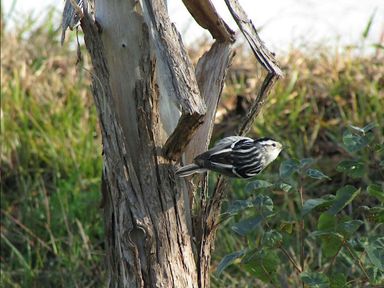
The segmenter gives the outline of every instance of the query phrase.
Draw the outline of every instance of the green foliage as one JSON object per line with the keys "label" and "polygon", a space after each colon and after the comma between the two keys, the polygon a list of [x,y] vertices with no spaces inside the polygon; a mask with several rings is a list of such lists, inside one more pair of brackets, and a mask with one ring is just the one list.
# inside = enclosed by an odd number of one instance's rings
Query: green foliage
{"label": "green foliage", "polygon": [[344,160],[340,162],[337,167],[336,170],[340,172],[344,172],[347,175],[354,178],[359,178],[363,176],[365,172],[364,164],[358,161],[354,160]]}
{"label": "green foliage", "polygon": [[316,169],[313,169],[311,168],[306,170],[306,175],[312,178],[321,180],[322,179],[330,179],[328,180],[332,179],[326,175],[322,172]]}
{"label": "green foliage", "polygon": [[336,191],[336,196],[331,207],[326,212],[332,215],[335,215],[340,211],[347,205],[357,196],[360,191],[360,189],[356,189],[356,188],[350,185],[345,186]]}
{"label": "green foliage", "polygon": [[382,183],[382,185],[376,184],[372,184],[368,186],[367,189],[368,194],[377,198],[380,202],[384,203],[384,188]]}
{"label": "green foliage", "polygon": [[329,286],[329,281],[328,277],[320,273],[312,272],[302,272],[300,275],[300,277],[304,283],[308,285],[309,287],[320,288],[328,288]]}
{"label": "green foliage", "polygon": [[224,257],[220,262],[217,267],[216,272],[217,275],[220,275],[224,270],[226,268],[233,263],[238,259],[245,255],[245,251],[243,250],[235,252],[234,252],[225,256]]}
{"label": "green foliage", "polygon": [[347,285],[347,276],[343,273],[335,273],[331,275],[329,279],[330,279],[330,287],[333,288],[344,288],[349,287],[351,286]]}
{"label": "green foliage", "polygon": [[1,203],[1,287],[76,287],[97,286],[103,282],[104,273],[102,268],[104,232],[101,219],[100,206],[101,146],[97,131],[97,116],[90,96],[88,74],[83,70],[76,71],[76,53],[69,43],[61,47],[59,41],[59,32],[49,19],[39,25],[31,19],[30,23],[14,28],[13,33],[2,29],[1,92],[1,133],[0,137]]}
{"label": "green foliage", "polygon": [[310,199],[304,202],[304,204],[301,210],[301,214],[302,218],[304,216],[313,210],[316,209],[317,211],[322,210],[326,207],[330,207],[333,202],[334,202],[335,196],[333,195],[325,195],[321,197],[323,198]]}
{"label": "green foliage", "polygon": [[[232,229],[245,240],[242,250],[234,255],[237,261],[229,261],[225,256],[219,267],[221,272],[234,263],[249,273],[249,277],[255,277],[267,285],[278,286],[282,271],[287,271],[288,278],[294,287],[298,287],[302,282],[307,287],[356,287],[362,284],[377,285],[383,281],[384,246],[384,238],[379,236],[383,234],[384,213],[383,200],[383,180],[376,179],[377,183],[365,185],[355,180],[367,178],[367,170],[373,164],[360,156],[368,150],[371,154],[368,159],[378,159],[381,147],[372,149],[372,143],[377,140],[373,137],[377,124],[369,124],[362,128],[350,125],[348,132],[343,134],[342,139],[347,155],[352,155],[356,160],[344,159],[334,166],[336,171],[332,172],[332,179],[319,169],[313,168],[318,162],[311,158],[283,160],[280,165],[279,178],[269,182],[259,179],[249,183],[245,188],[248,192],[256,195],[246,200],[235,200],[228,207],[227,211],[233,218]],[[293,203],[288,212],[273,203],[279,200],[270,196],[277,192],[282,196],[291,198]],[[322,189],[331,194],[324,194],[319,197],[304,199],[313,192]],[[346,176],[354,185],[337,182],[336,185],[329,185],[336,179],[345,179]],[[290,189],[279,189],[283,185],[288,185]],[[361,201],[369,206],[362,205]]]}
{"label": "green foliage", "polygon": [[280,261],[278,256],[274,250],[265,249],[261,250],[255,249],[246,254],[242,260],[241,264],[243,265],[246,270],[250,272],[253,276],[263,281],[263,282],[276,283],[277,281],[277,275],[276,270]]}

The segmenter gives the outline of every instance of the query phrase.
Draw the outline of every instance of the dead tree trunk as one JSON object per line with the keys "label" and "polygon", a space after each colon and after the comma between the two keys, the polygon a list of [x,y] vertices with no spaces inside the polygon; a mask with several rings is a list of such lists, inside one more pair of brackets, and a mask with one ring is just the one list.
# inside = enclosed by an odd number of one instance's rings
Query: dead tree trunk
{"label": "dead tree trunk", "polygon": [[[73,28],[80,21],[86,46],[93,64],[93,75],[92,90],[100,121],[102,135],[104,168],[103,179],[104,214],[106,234],[106,253],[109,287],[208,287],[210,257],[213,247],[221,204],[225,192],[222,177],[212,195],[208,198],[204,185],[199,197],[191,197],[192,189],[184,179],[177,179],[174,175],[175,167],[183,158],[188,162],[207,148],[210,141],[214,117],[221,93],[226,72],[234,55],[231,46],[234,41],[234,34],[222,20],[209,0],[183,1],[197,22],[204,28],[208,29],[216,41],[211,48],[199,61],[195,69],[191,63],[180,36],[169,19],[164,1],[156,0],[96,1],[92,16],[88,2],[79,0],[67,0],[63,16],[63,34],[68,27]],[[260,41],[254,28],[236,1],[226,0],[228,7],[262,65],[267,69],[268,74],[255,104],[241,126],[239,133],[244,135],[257,114],[271,86],[281,73],[273,57]],[[207,183],[206,175],[201,181]],[[191,204],[191,199],[198,200]]]}

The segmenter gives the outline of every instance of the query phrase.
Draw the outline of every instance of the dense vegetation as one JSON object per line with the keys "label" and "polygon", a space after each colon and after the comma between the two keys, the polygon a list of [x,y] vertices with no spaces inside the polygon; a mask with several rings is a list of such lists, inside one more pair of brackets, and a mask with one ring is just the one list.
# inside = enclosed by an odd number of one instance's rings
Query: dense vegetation
{"label": "dense vegetation", "polygon": [[[270,135],[288,146],[280,158],[255,181],[232,180],[228,199],[223,208],[223,222],[218,234],[213,266],[213,285],[217,287],[280,287],[283,283],[295,288],[303,281],[312,287],[360,287],[369,282],[378,286],[383,279],[384,239],[383,219],[384,65],[384,52],[379,46],[373,53],[363,53],[367,47],[360,43],[357,47],[341,48],[318,47],[295,49],[279,58],[287,76],[278,82],[253,128],[252,135]],[[89,88],[89,64],[86,58],[81,67],[76,65],[77,55],[74,46],[74,38],[61,48],[57,28],[48,20],[39,26],[31,19],[10,31],[2,27],[1,76],[1,255],[1,287],[103,287],[103,226],[100,205],[101,143],[97,125],[97,118]],[[231,108],[236,95],[241,95],[246,103],[257,91],[259,70],[251,56],[239,49],[239,59],[233,66],[224,93],[221,122],[216,131],[215,138],[234,130],[232,125],[244,111]],[[306,273],[299,275],[303,262]]]}

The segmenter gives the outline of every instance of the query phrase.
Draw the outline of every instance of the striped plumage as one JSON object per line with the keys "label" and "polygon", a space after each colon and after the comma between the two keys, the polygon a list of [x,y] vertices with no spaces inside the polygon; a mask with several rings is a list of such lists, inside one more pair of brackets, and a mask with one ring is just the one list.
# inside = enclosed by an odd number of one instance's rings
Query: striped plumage
{"label": "striped plumage", "polygon": [[202,173],[208,170],[212,170],[231,177],[250,178],[258,174],[277,157],[282,149],[282,145],[270,138],[266,138],[252,139],[247,137],[231,136],[223,139],[216,143],[214,147],[207,151],[197,156],[194,160],[194,164],[187,165],[176,171],[176,175],[183,177],[191,175],[195,173]]}

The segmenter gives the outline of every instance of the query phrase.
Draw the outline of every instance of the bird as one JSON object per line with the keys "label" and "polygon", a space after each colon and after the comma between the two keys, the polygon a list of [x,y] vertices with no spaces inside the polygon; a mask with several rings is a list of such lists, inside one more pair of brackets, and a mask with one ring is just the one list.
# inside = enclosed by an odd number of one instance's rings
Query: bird
{"label": "bird", "polygon": [[203,173],[209,170],[231,177],[248,179],[255,176],[258,174],[272,162],[276,159],[283,148],[282,144],[268,137],[253,139],[248,137],[236,136],[231,136],[223,138],[219,141],[209,150],[195,157],[195,158],[192,164],[186,165],[178,169],[175,174],[180,177],[185,177],[197,173]]}

